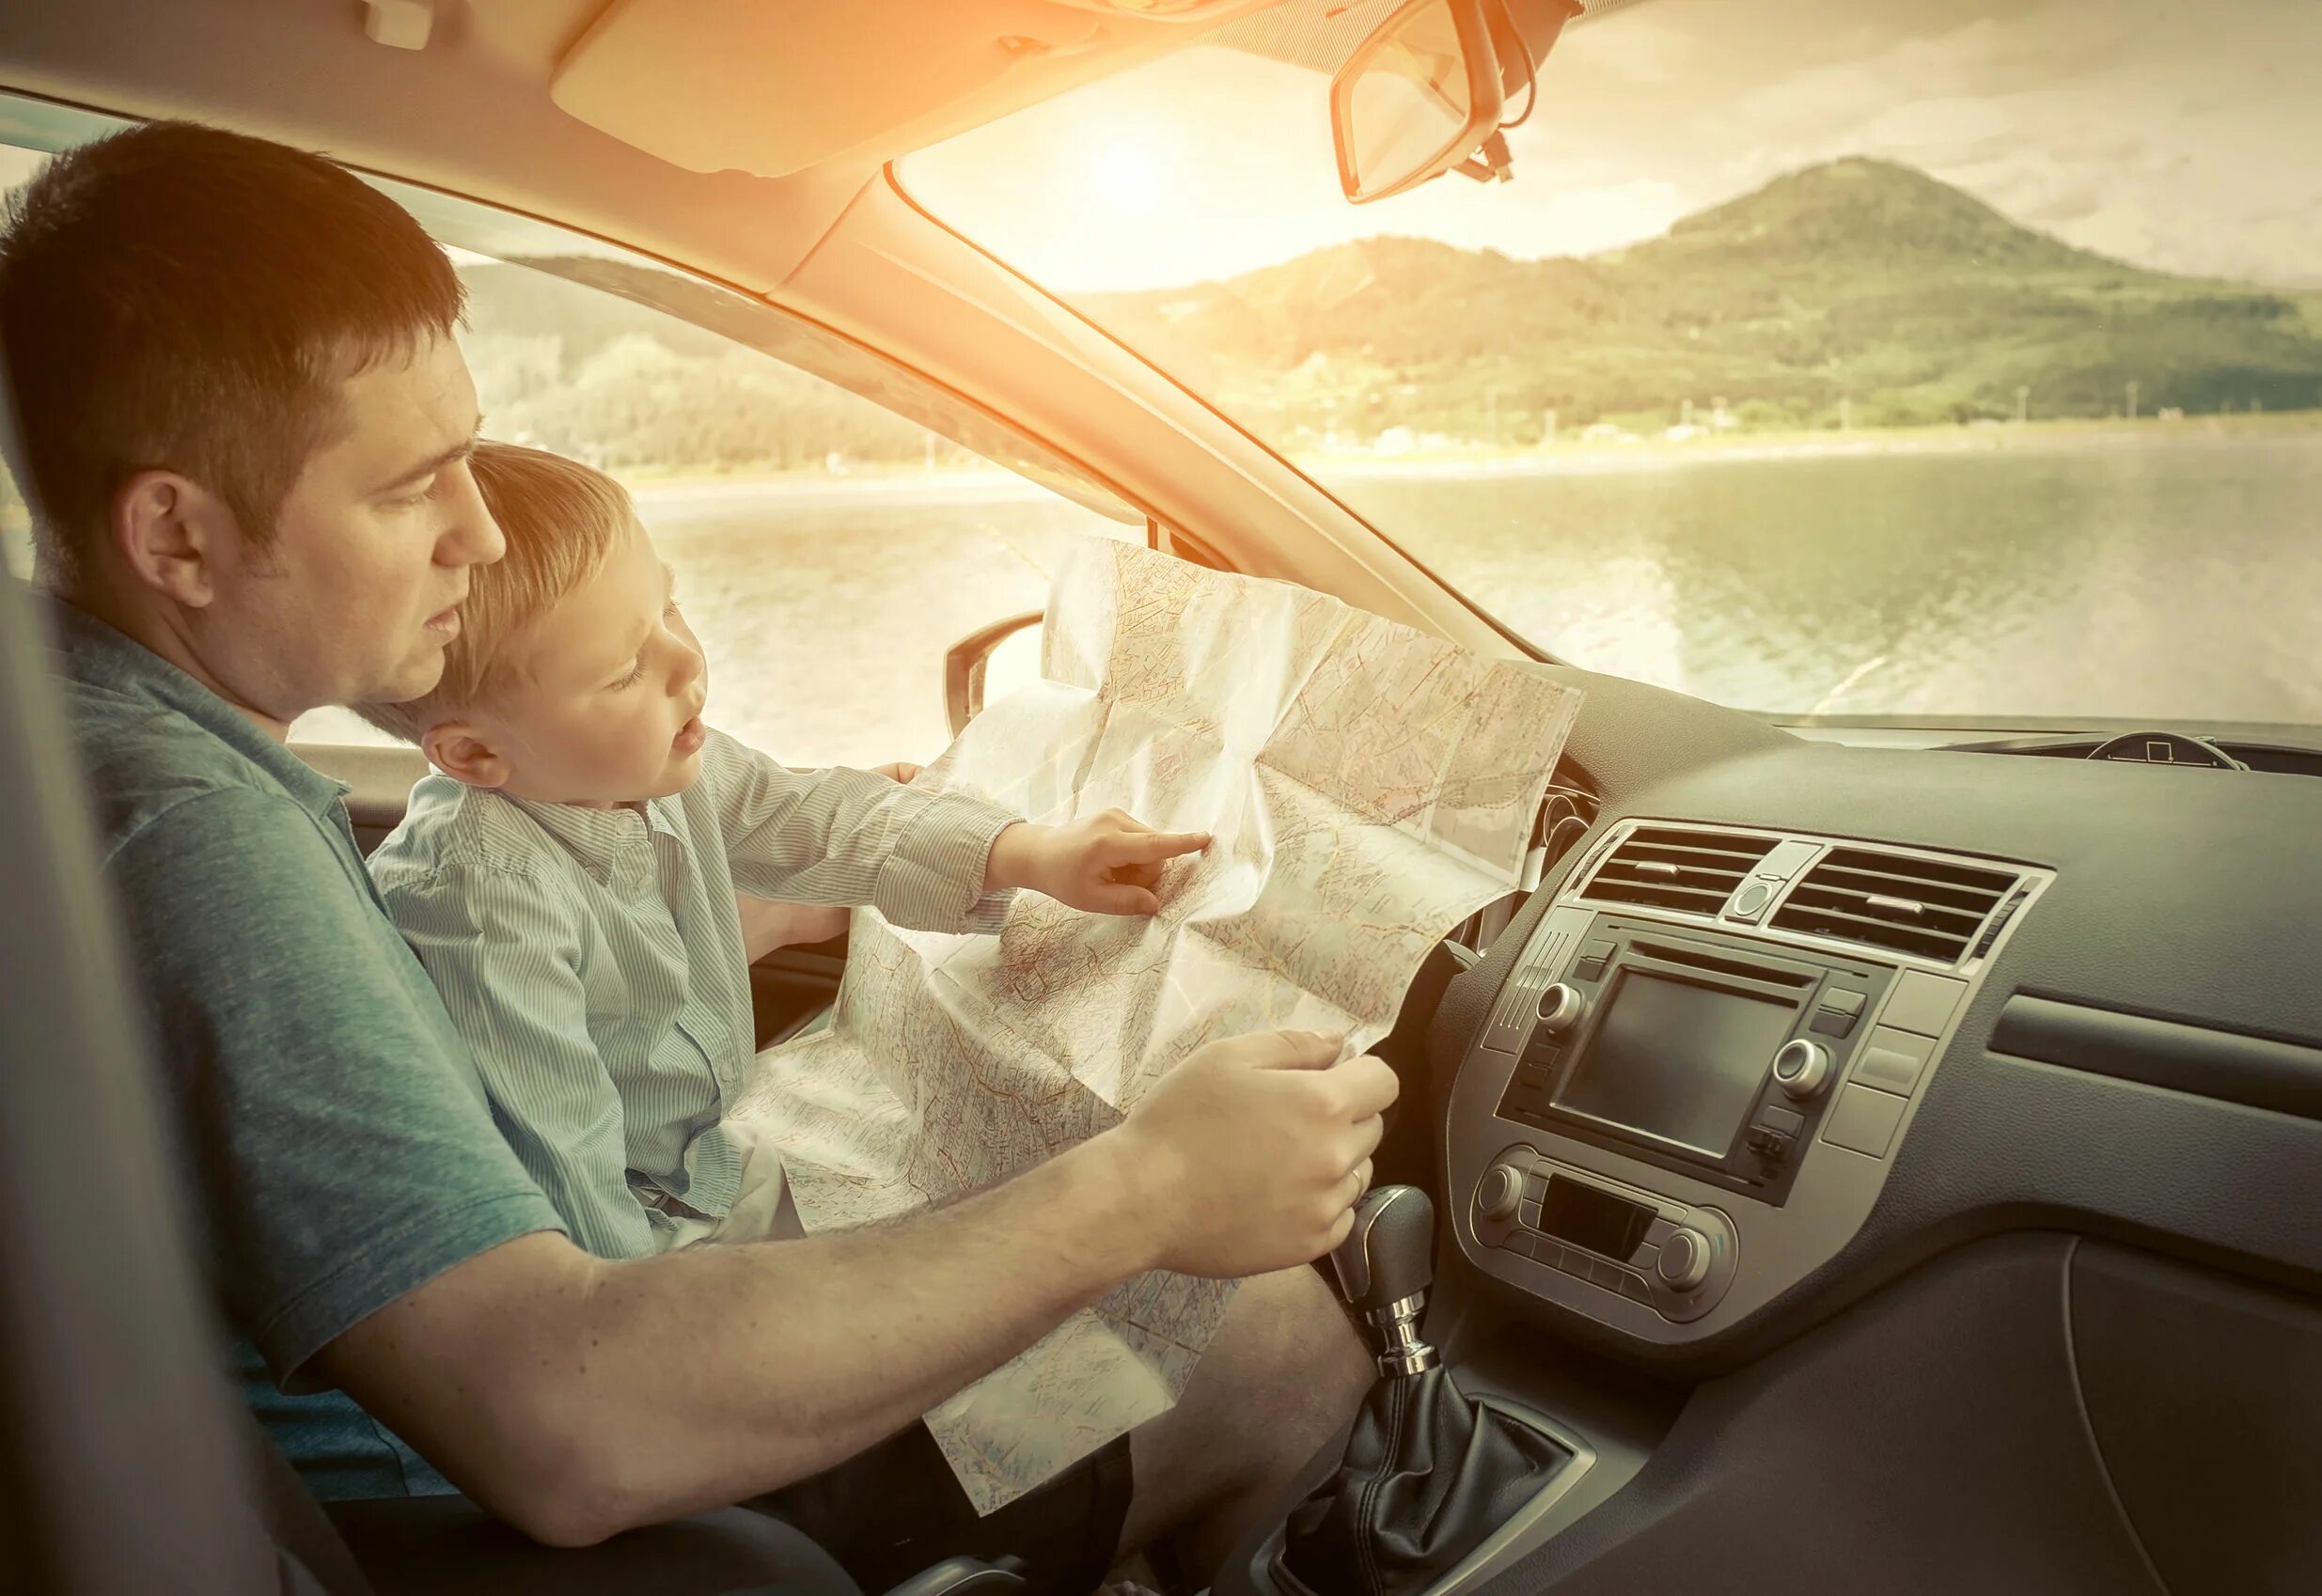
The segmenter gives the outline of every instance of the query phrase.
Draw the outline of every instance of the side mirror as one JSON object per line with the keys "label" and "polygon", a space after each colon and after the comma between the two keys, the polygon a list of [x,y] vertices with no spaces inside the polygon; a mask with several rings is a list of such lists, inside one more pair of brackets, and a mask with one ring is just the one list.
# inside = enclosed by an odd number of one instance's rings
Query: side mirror
{"label": "side mirror", "polygon": [[[1018,684],[1012,678],[1028,680],[1038,672],[1039,630],[1044,619],[1044,610],[1012,616],[978,630],[951,646],[945,656],[945,695],[947,716],[951,735],[957,737],[984,706],[988,675],[996,654],[1019,667],[1000,673],[1008,688]],[[1028,652],[1030,664],[1028,672],[1021,667]]]}
{"label": "side mirror", "polygon": [[1486,0],[1409,0],[1360,44],[1332,78],[1329,107],[1342,188],[1349,201],[1365,204],[1406,190],[1456,167],[1497,133],[1504,107],[1501,75],[1483,8]]}

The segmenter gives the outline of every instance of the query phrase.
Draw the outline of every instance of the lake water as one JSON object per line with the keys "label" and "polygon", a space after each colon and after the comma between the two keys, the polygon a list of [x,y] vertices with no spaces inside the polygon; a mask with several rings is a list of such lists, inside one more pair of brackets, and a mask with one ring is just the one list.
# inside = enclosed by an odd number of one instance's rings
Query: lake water
{"label": "lake water", "polygon": [[1340,484],[1350,503],[1513,628],[1577,663],[1743,708],[1797,712],[2069,716],[2322,724],[2317,611],[2322,609],[2322,433],[2125,446],[1711,461],[1668,468],[1423,483],[1385,478]]}
{"label": "lake water", "polygon": [[[1796,712],[2067,716],[2322,724],[2315,610],[2322,605],[2322,433],[2105,446],[1718,460],[1611,470],[1352,477],[1333,483],[1351,504],[1512,626],[1574,661],[1741,707]],[[1075,531],[1139,534],[1014,484],[937,480],[646,492],[639,501],[713,661],[712,719],[793,763],[926,759],[945,744],[940,658],[950,642],[1001,615],[1039,607],[1059,540]]]}

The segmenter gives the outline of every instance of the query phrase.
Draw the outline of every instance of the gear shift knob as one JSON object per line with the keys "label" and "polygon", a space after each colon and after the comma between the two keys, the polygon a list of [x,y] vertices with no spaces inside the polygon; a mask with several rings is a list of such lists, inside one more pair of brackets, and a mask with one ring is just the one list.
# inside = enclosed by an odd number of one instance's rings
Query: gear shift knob
{"label": "gear shift knob", "polygon": [[1420,1374],[1436,1366],[1436,1353],[1419,1336],[1419,1322],[1432,1278],[1433,1205],[1424,1193],[1412,1186],[1391,1185],[1368,1193],[1356,1207],[1354,1228],[1331,1257],[1343,1298],[1363,1322],[1383,1375]]}
{"label": "gear shift knob", "polygon": [[1364,1317],[1424,1291],[1432,1282],[1433,1209],[1427,1194],[1409,1185],[1388,1185],[1367,1193],[1356,1206],[1354,1225],[1345,1240],[1332,1252],[1332,1261],[1345,1302]]}

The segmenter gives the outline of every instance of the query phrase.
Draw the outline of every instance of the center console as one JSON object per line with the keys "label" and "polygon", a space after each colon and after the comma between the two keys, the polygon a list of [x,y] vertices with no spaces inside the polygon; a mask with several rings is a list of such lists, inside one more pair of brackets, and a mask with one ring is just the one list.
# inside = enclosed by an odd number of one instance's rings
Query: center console
{"label": "center console", "polygon": [[[1607,825],[1549,902],[1526,910],[1489,958],[1501,981],[1451,1080],[1445,1146],[1450,1229],[1467,1262],[1502,1284],[1670,1354],[1741,1322],[1831,1260],[1860,1229],[1986,972],[2054,880],[2036,865],[1770,830],[1634,819]],[[1219,1574],[1219,1596],[1460,1596],[1532,1557],[1627,1487],[1667,1443],[1686,1406],[1681,1385],[1578,1340],[1542,1360],[1520,1298],[1514,1314],[1448,1315],[1443,1360],[1420,1332],[1434,1223],[1424,1193],[1391,1185],[1368,1194],[1335,1260],[1346,1302],[1375,1338],[1380,1377],[1341,1445],[1318,1460],[1275,1523]]]}
{"label": "center console", "polygon": [[1667,822],[1623,821],[1601,839],[1531,932],[1454,1082],[1446,1146],[1454,1233],[1468,1260],[1497,1278],[1647,1342],[1678,1345],[1736,1322],[1829,1260],[1866,1217],[1944,1048],[1994,954],[2051,878],[2038,868],[1793,835]]}

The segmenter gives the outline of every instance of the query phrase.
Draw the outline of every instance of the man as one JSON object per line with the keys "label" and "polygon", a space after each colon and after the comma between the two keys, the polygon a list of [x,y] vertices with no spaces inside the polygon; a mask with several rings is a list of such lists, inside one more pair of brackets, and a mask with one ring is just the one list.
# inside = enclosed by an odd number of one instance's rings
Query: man
{"label": "man", "polygon": [[[316,705],[415,697],[434,684],[470,569],[502,549],[466,465],[481,419],[455,339],[462,292],[445,257],[401,210],[331,164],[278,146],[187,124],[153,124],[60,157],[15,196],[0,234],[0,330],[63,677],[106,853],[153,1017],[216,1290],[238,1340],[251,1404],[320,1494],[344,1499],[459,1490],[538,1541],[567,1547],[740,1500],[801,1525],[872,1587],[964,1548],[1029,1556],[1046,1589],[1086,1588],[1116,1555],[1172,1531],[1203,1570],[1352,1408],[1367,1373],[1355,1341],[1307,1261],[1342,1236],[1395,1086],[1376,1059],[1331,1065],[1331,1040],[1279,1033],[1210,1046],[1160,1083],[1123,1125],[1004,1185],[902,1222],[850,1233],[608,1263],[577,1249],[494,1129],[476,1074],[424,974],[377,908],[334,784],[287,752],[290,721]],[[1175,1412],[994,1519],[974,1522],[915,1417],[1123,1279],[1155,1265],[1252,1279]],[[546,1562],[559,1590],[588,1588],[571,1557]]]}

